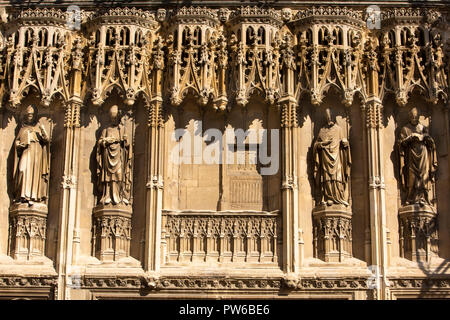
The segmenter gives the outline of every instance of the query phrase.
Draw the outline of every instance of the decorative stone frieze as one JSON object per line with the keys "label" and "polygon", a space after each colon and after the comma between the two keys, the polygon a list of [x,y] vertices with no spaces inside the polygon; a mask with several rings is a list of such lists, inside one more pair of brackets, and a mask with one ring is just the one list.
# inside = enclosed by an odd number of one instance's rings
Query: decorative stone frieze
{"label": "decorative stone frieze", "polygon": [[431,288],[450,288],[450,280],[447,278],[443,278],[436,276],[437,277],[421,278],[394,278],[390,280],[390,285],[392,289],[411,288],[420,288],[424,289]]}
{"label": "decorative stone frieze", "polygon": [[325,94],[331,88],[337,89],[341,94],[343,103],[350,107],[357,92],[362,97],[366,96],[364,84],[364,74],[362,61],[363,47],[364,23],[361,12],[346,8],[324,8],[320,7],[299,11],[291,24],[296,38],[297,66],[296,70],[298,82],[296,86],[296,94],[298,99],[305,92],[309,93],[313,105],[322,103]]}
{"label": "decorative stone frieze", "polygon": [[400,247],[401,255],[413,261],[430,261],[431,257],[438,254],[438,231],[435,193],[436,173],[438,167],[435,142],[429,133],[428,128],[420,123],[418,109],[412,108],[409,113],[409,123],[402,127],[398,137],[399,167],[399,174],[401,181],[402,202],[403,206],[399,208],[400,234]]}
{"label": "decorative stone frieze", "polygon": [[351,208],[349,200],[349,184],[352,161],[349,143],[343,129],[332,120],[331,112],[328,108],[325,112],[326,116],[326,122],[325,126],[321,128],[313,148],[313,162],[316,193],[316,205],[312,212],[314,229],[314,239],[315,257],[323,259],[326,262],[341,262],[346,258],[352,257],[352,233]]}
{"label": "decorative stone frieze", "polygon": [[169,264],[177,263],[196,262],[233,263],[270,263],[277,264],[280,258],[277,240],[280,236],[280,223],[278,215],[274,213],[233,213],[222,212],[213,215],[192,213],[188,214],[167,212],[163,216],[162,224],[163,228],[161,235],[162,241],[167,245],[163,249],[164,263]]}
{"label": "decorative stone frieze", "polygon": [[440,31],[435,23],[441,15],[437,11],[431,10],[405,8],[401,9],[390,9],[383,12],[381,21],[382,31],[378,40],[380,48],[380,73],[382,93],[387,92],[394,93],[398,104],[402,106],[406,105],[412,91],[417,90],[435,105],[440,99],[446,101],[448,97],[447,73],[443,67],[443,45],[441,39]]}
{"label": "decorative stone frieze", "polygon": [[[365,27],[366,18],[364,10],[342,7],[315,7],[296,10],[250,7],[213,9],[205,7],[184,7],[173,10],[150,10],[130,8],[114,8],[96,11],[81,11],[82,39],[74,44],[77,35],[66,26],[68,13],[57,9],[30,9],[14,12],[6,25],[3,44],[4,70],[8,85],[3,90],[8,93],[11,106],[17,106],[32,87],[43,97],[42,103],[48,106],[56,95],[68,98],[70,69],[78,69],[81,61],[87,66],[83,77],[89,80],[88,91],[94,104],[101,104],[114,88],[118,89],[126,104],[132,104],[140,94],[151,100],[155,85],[153,61],[161,54],[152,52],[155,39],[161,35],[166,57],[165,75],[171,79],[161,84],[168,87],[172,104],[179,105],[188,92],[194,93],[201,105],[211,102],[214,107],[224,111],[233,97],[239,105],[246,105],[250,96],[255,93],[261,94],[271,105],[281,97],[286,82],[281,71],[288,55],[295,66],[297,100],[304,93],[309,93],[314,104],[320,104],[330,88],[338,89],[345,105],[351,105],[355,96],[366,100],[365,70],[368,66],[363,58],[365,44],[376,39],[375,45],[379,63],[381,96],[392,91],[400,105],[405,105],[412,90],[419,89],[434,103],[447,99],[448,95],[442,35],[444,18],[438,11],[430,9],[392,8],[381,11],[381,32],[371,32]],[[87,52],[86,56],[74,53],[72,67],[68,69],[71,52],[80,49],[80,42]],[[292,39],[282,52],[285,36],[292,33]],[[286,47],[293,49],[293,55],[286,54]]]}
{"label": "decorative stone frieze", "polygon": [[228,24],[229,34],[229,46],[231,54],[231,79],[229,89],[238,105],[245,106],[253,94],[259,94],[270,104],[274,104],[281,94],[280,71],[280,28],[283,23],[279,12],[273,9],[268,9],[248,7],[242,7],[231,14]]}

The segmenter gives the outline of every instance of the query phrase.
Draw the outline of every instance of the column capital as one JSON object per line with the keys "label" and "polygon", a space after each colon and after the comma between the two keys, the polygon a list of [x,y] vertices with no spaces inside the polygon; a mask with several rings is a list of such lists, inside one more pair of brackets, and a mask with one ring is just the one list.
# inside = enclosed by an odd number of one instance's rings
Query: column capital
{"label": "column capital", "polygon": [[298,126],[297,111],[297,102],[293,97],[289,96],[285,98],[282,98],[280,102],[279,101],[279,105],[281,109],[281,128],[291,128],[296,127]]}
{"label": "column capital", "polygon": [[365,116],[366,124],[367,128],[374,128],[379,129],[383,127],[382,118],[383,120],[383,112],[382,114],[383,106],[381,100],[377,97],[373,96],[368,99],[361,105],[361,109],[365,112]]}
{"label": "column capital", "polygon": [[65,115],[64,126],[68,128],[76,127],[80,127],[80,115],[81,117],[80,112],[81,108],[83,105],[83,100],[78,96],[71,96],[65,103]]}

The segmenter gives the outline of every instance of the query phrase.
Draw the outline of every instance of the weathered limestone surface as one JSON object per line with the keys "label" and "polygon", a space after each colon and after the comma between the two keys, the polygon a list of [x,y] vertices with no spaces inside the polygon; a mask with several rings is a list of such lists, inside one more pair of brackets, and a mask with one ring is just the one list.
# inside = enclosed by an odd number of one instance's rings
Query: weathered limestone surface
{"label": "weathered limestone surface", "polygon": [[[241,1],[202,2],[203,7],[189,7],[136,1],[136,8],[95,6],[89,1],[81,1],[68,11],[63,0],[55,9],[44,0],[37,8],[14,7],[0,0],[0,157],[0,269],[0,298],[41,298],[48,299],[265,297],[375,299],[450,297],[450,177],[448,95],[450,38],[448,5],[440,1],[419,9],[395,0],[371,15],[364,1],[351,7],[280,1],[272,6],[243,6]],[[237,134],[248,130],[249,136]]]}

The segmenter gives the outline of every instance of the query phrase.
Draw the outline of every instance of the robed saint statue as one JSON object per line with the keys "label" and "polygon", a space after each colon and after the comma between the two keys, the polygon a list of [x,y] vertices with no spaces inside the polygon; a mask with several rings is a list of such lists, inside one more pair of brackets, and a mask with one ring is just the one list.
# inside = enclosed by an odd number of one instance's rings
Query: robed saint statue
{"label": "robed saint statue", "polygon": [[97,144],[97,164],[98,186],[100,195],[99,199],[99,203],[105,205],[111,204],[114,205],[123,204],[128,205],[130,201],[132,178],[132,158],[131,145],[124,125],[120,121],[118,105],[114,105],[109,108],[110,123],[107,127],[103,129]]}
{"label": "robed saint statue", "polygon": [[43,125],[36,122],[37,114],[36,107],[29,105],[26,109],[24,114],[23,123],[16,137],[14,144],[15,149],[13,178],[14,184],[14,201],[18,203],[29,203],[30,205],[34,202],[42,202],[46,200],[48,191],[49,161],[49,154],[48,150],[50,139]]}
{"label": "robed saint statue", "polygon": [[437,159],[435,142],[428,132],[428,128],[419,122],[419,113],[417,108],[412,108],[409,113],[409,123],[402,128],[399,135],[398,145],[400,165],[400,175],[402,187],[406,194],[406,204],[417,204],[422,205],[426,204],[431,205],[432,199],[431,191],[437,168]]}
{"label": "robed saint statue", "polygon": [[329,205],[338,204],[348,206],[348,184],[350,176],[351,162],[350,145],[342,129],[332,119],[330,109],[326,109],[326,124],[320,130],[316,141],[313,147],[314,171],[314,176],[316,187],[320,194],[320,204],[325,205]]}

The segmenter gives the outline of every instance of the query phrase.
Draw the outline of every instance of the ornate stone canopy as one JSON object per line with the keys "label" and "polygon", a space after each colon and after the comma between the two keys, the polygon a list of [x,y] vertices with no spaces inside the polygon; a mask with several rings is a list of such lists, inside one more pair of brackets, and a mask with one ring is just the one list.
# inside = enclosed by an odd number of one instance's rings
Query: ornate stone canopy
{"label": "ornate stone canopy", "polygon": [[[257,297],[385,299],[450,296],[450,273],[444,267],[450,257],[449,142],[449,5],[444,1],[424,2],[394,1],[246,1],[37,1],[19,5],[0,0],[0,156],[10,160],[0,165],[0,206],[0,295],[45,297],[59,299],[117,297],[134,298],[227,295],[234,297]],[[280,163],[276,173],[262,175],[261,148],[267,146],[269,134],[251,142],[245,137],[242,149],[226,138],[230,129],[279,131],[266,150]],[[191,132],[194,146],[188,163],[175,163],[171,157],[177,143],[185,142]],[[221,161],[229,154],[243,160],[239,163],[202,164],[203,151],[218,147]],[[24,195],[32,181],[46,181],[41,196],[17,202],[15,182]],[[36,123],[32,126],[19,120],[29,105],[36,105]],[[45,155],[47,168],[29,168],[37,155]],[[17,178],[13,172],[33,172],[33,176]],[[21,170],[15,171],[12,162],[22,162]],[[410,110],[416,110],[414,120],[408,120]]]}

